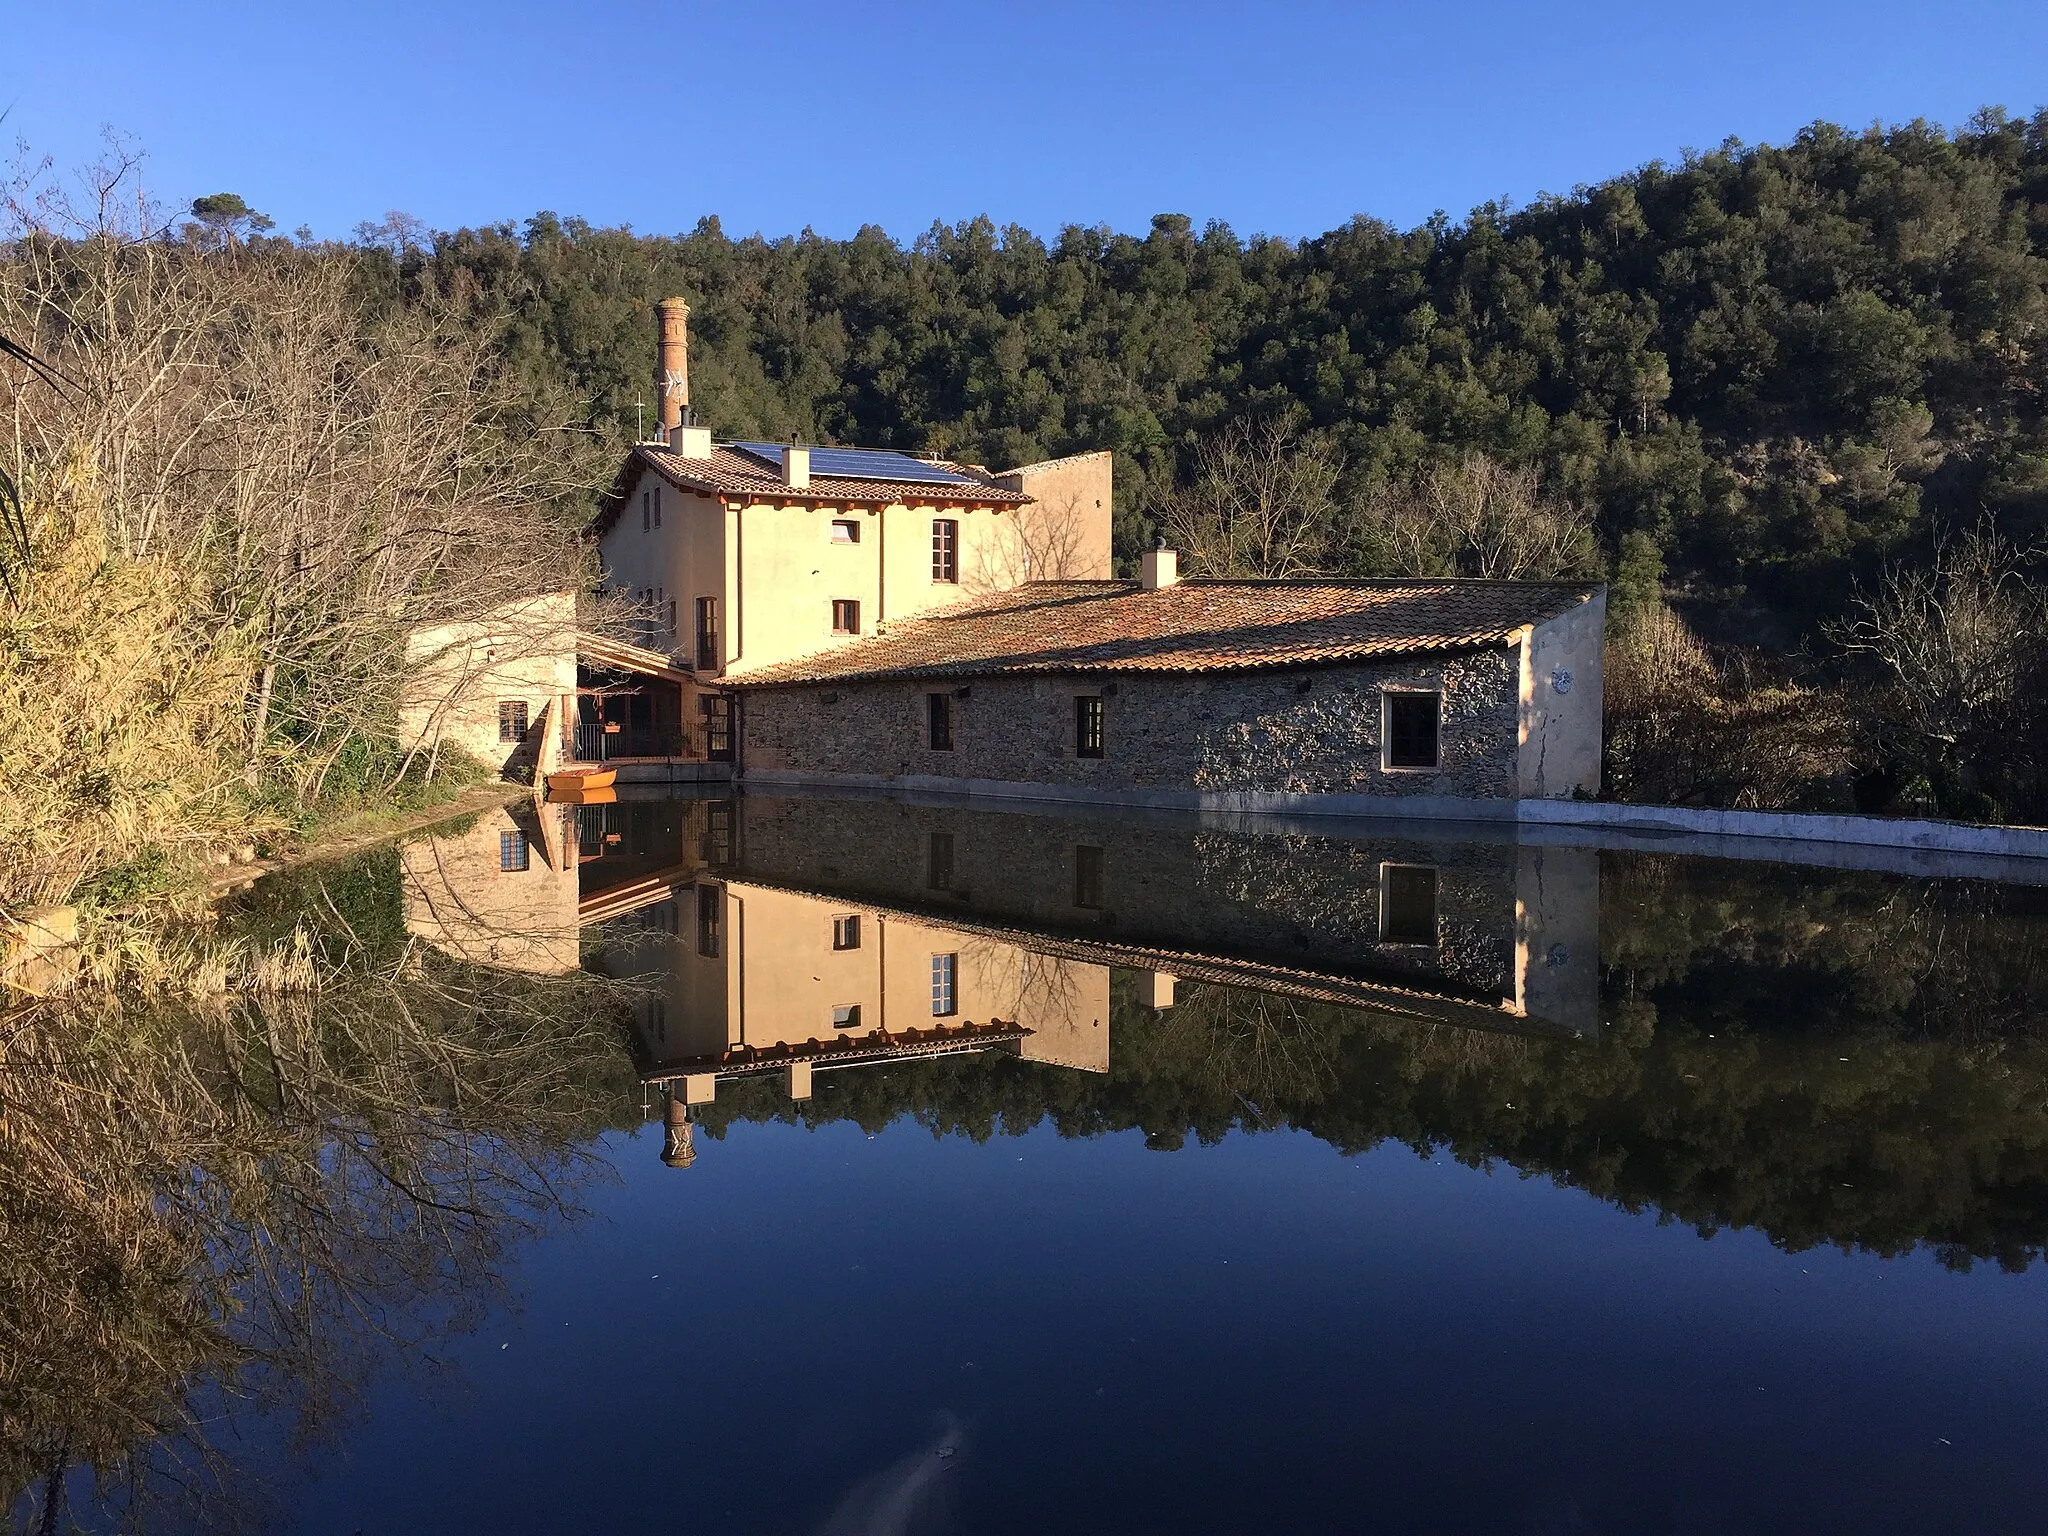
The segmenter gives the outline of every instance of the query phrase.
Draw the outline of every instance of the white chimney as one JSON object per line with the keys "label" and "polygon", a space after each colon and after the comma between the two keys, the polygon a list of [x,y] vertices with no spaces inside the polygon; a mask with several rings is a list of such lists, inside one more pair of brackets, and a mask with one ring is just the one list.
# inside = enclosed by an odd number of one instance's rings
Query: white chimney
{"label": "white chimney", "polygon": [[1141,589],[1147,591],[1154,591],[1177,584],[1179,578],[1177,568],[1177,553],[1165,547],[1163,540],[1154,548],[1143,552],[1141,559]]}
{"label": "white chimney", "polygon": [[782,449],[782,466],[784,483],[789,488],[797,490],[808,489],[810,482],[809,449],[792,445]]}
{"label": "white chimney", "polygon": [[669,428],[667,434],[668,447],[670,451],[686,459],[709,460],[713,453],[710,428],[704,426],[681,424]]}

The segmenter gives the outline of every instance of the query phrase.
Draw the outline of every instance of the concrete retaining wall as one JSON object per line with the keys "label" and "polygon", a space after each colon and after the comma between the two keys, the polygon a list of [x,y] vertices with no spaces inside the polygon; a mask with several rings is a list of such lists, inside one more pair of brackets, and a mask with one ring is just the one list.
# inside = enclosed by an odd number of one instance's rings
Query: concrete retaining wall
{"label": "concrete retaining wall", "polygon": [[[1627,805],[1585,801],[1486,799],[1426,795],[1302,794],[1125,789],[917,775],[820,774],[749,767],[743,781],[763,787],[855,788],[1029,802],[1138,806],[1166,810],[1364,819],[1391,816],[1619,832],[1661,842],[1696,837],[1764,842],[1819,843],[1952,853],[1999,859],[2048,860],[2048,829],[1850,816]],[[1751,857],[1775,856],[1759,846]]]}

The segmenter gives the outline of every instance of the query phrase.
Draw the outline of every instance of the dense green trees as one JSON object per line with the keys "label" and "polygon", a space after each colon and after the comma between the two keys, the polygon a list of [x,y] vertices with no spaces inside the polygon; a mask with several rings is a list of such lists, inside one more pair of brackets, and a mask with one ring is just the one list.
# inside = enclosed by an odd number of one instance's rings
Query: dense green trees
{"label": "dense green trees", "polygon": [[906,249],[872,227],[849,239],[729,237],[712,217],[681,237],[646,237],[541,214],[526,224],[383,242],[368,279],[391,299],[433,291],[512,316],[511,345],[544,421],[580,409],[596,466],[630,436],[648,389],[652,300],[674,290],[691,299],[696,402],[717,430],[929,448],[992,464],[1105,445],[1118,450],[1120,541],[1128,556],[1200,437],[1242,416],[1286,410],[1344,457],[1343,498],[1356,508],[1383,482],[1471,448],[1541,471],[1547,492],[1593,507],[1606,561],[1655,555],[1709,631],[1786,644],[1809,637],[1887,557],[1918,558],[1940,522],[1972,523],[1987,508],[2023,540],[2048,516],[2048,442],[2040,409],[2048,378],[2048,113],[2022,123],[1988,111],[1954,135],[1924,123],[1860,134],[1818,124],[1785,148],[1728,146],[1514,210],[1494,205],[1405,232],[1369,218],[1297,243],[1162,214],[1142,237],[1073,226],[1052,242],[983,220],[930,230]]}
{"label": "dense green trees", "polygon": [[1350,1154],[1393,1141],[1476,1166],[1503,1165],[1701,1229],[1757,1229],[1792,1251],[1827,1243],[1893,1255],[1924,1245],[1960,1268],[1980,1260],[2023,1269],[2048,1252],[2048,1112],[2040,902],[2029,889],[1623,854],[1602,863],[1602,1034],[1596,1042],[1462,1031],[1272,994],[1185,981],[1172,1010],[1150,1009],[1133,973],[1118,973],[1112,992],[1112,1069],[1103,1077],[985,1055],[821,1075],[816,1098],[795,1106],[772,1080],[723,1086],[701,1115],[712,1138],[740,1120],[853,1121],[874,1133],[898,1118],[980,1140],[1049,1123],[1064,1137],[1141,1130],[1149,1147],[1169,1151],[1235,1131],[1304,1130]]}

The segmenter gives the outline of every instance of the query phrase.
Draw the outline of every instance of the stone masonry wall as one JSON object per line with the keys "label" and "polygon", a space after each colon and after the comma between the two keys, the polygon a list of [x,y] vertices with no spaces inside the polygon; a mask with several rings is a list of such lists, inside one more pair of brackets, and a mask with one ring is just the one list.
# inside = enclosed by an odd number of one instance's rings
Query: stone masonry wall
{"label": "stone masonry wall", "polygon": [[[1505,649],[1396,665],[1333,666],[1268,673],[977,678],[965,684],[893,681],[748,690],[741,699],[744,768],[889,778],[931,776],[1115,788],[1502,797],[1516,793],[1519,679],[1516,652]],[[1443,697],[1439,768],[1434,772],[1382,768],[1382,693],[1401,688],[1438,689]],[[1075,756],[1074,697],[1104,695],[1105,753],[1099,760]],[[927,693],[954,694],[954,748],[937,752],[926,746]]]}
{"label": "stone masonry wall", "polygon": [[[1504,999],[1514,991],[1517,849],[1507,842],[1385,837],[1367,839],[1242,832],[1183,819],[1084,811],[1054,816],[848,798],[822,799],[749,794],[739,798],[734,874],[771,883],[1060,936],[1200,953],[1340,974],[1404,977]],[[1383,863],[1427,865],[1439,871],[1438,931],[1434,947],[1379,942],[1380,871]],[[1101,907],[1077,906],[1077,848],[1101,849]],[[931,888],[929,862],[933,833],[951,838],[951,889]]]}

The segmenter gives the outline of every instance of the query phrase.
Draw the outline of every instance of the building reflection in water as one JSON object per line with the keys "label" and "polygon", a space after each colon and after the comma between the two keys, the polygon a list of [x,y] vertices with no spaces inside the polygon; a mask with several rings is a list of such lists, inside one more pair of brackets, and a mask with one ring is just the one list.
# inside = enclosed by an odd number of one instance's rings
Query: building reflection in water
{"label": "building reflection in water", "polygon": [[714,1100],[720,1083],[772,1075],[793,1100],[809,1099],[818,1073],[983,1050],[1095,1074],[1109,1070],[1111,971],[1133,969],[1154,1008],[1170,1007],[1182,978],[1467,1028],[1592,1038],[1598,1034],[1598,861],[1592,850],[1521,846],[1495,828],[1306,833],[1177,819],[1062,817],[872,800],[747,797],[516,808],[405,852],[408,928],[465,957],[531,970],[567,970],[582,961],[634,985],[638,1067],[666,1122],[664,1161],[691,1162],[693,1110]]}
{"label": "building reflection in water", "polygon": [[518,802],[480,815],[460,829],[437,832],[402,845],[400,852],[402,905],[407,931],[460,960],[516,971],[558,975],[578,969],[580,926],[576,807]]}

